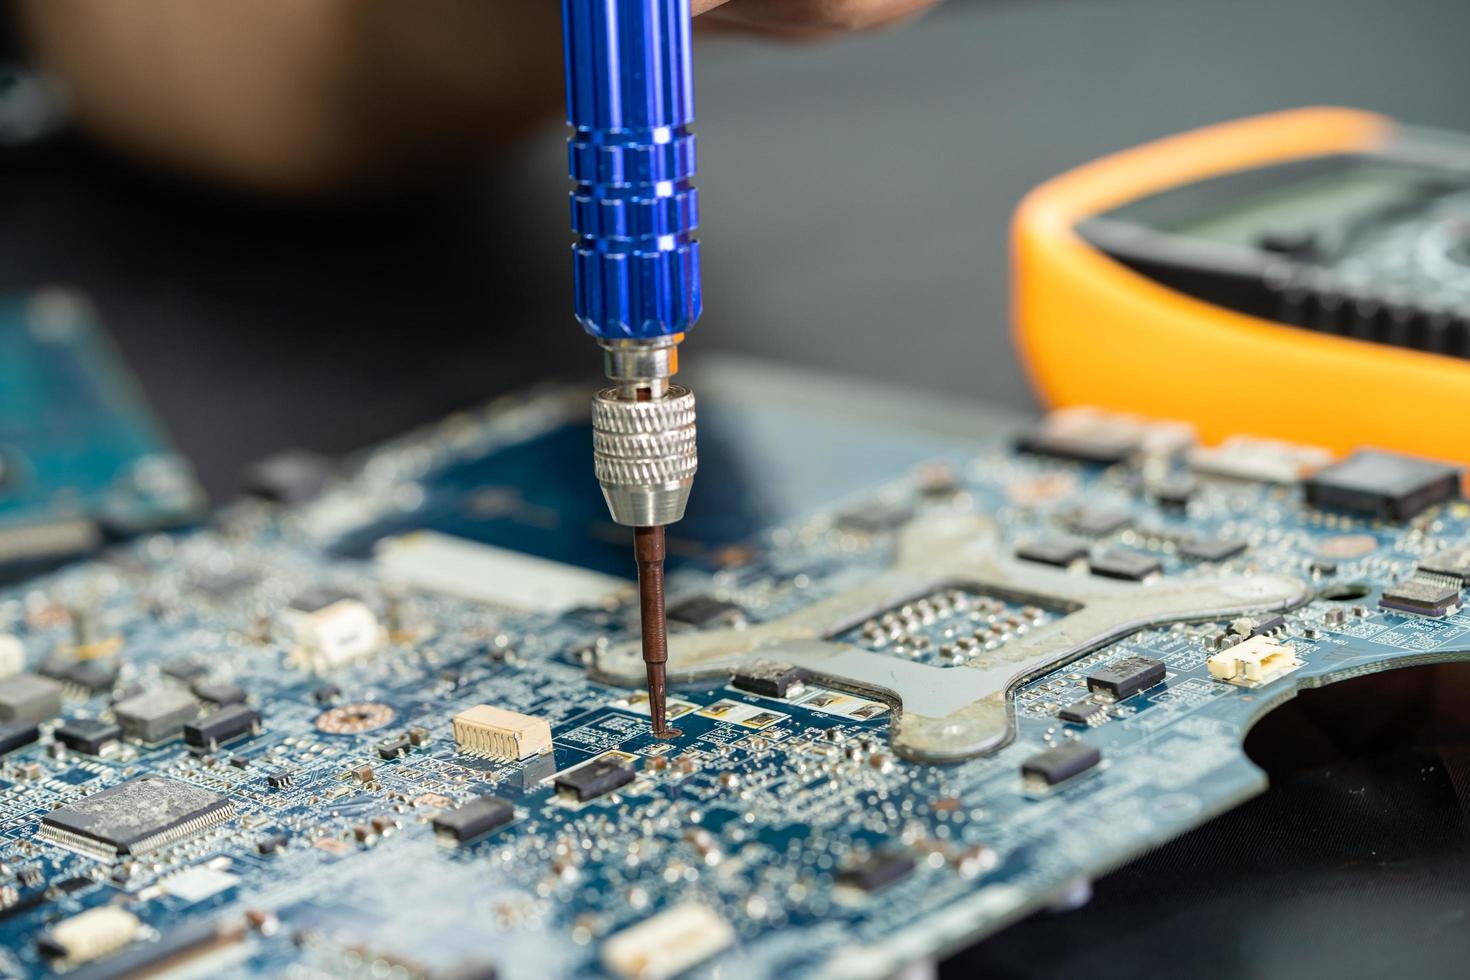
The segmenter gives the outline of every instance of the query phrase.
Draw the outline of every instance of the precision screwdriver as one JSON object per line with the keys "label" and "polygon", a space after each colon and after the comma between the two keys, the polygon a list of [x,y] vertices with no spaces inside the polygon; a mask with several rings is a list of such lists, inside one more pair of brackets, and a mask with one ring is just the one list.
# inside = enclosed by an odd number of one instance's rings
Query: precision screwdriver
{"label": "precision screwdriver", "polygon": [[562,0],[564,42],[571,192],[575,310],[578,321],[603,349],[605,373],[612,384],[595,395],[592,407],[594,468],[614,522],[632,527],[639,586],[643,658],[646,665],[651,724],[655,736],[673,736],[665,721],[667,642],[663,577],[665,526],[683,518],[697,464],[694,395],[671,380],[678,370],[678,346],[701,313],[695,165],[690,0]]}

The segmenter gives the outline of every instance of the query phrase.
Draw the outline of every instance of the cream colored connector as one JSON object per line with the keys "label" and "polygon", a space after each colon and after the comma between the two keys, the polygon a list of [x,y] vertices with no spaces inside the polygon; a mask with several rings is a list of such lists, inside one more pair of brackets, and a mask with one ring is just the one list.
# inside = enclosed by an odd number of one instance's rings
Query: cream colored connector
{"label": "cream colored connector", "polygon": [[1254,687],[1269,683],[1299,668],[1301,663],[1290,646],[1276,642],[1265,636],[1256,636],[1210,657],[1207,664],[1210,675],[1218,680],[1244,687]]}
{"label": "cream colored connector", "polygon": [[457,745],[465,753],[506,761],[520,760],[552,751],[552,735],[549,722],[545,719],[483,704],[458,713],[453,719],[453,730]]}

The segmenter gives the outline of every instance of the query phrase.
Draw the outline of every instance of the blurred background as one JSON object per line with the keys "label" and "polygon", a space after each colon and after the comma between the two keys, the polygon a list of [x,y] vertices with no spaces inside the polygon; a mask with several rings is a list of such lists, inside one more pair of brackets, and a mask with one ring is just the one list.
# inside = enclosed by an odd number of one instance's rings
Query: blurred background
{"label": "blurred background", "polygon": [[[1118,149],[1199,125],[1283,107],[1328,103],[1378,110],[1405,121],[1470,130],[1464,38],[1470,37],[1470,5],[1460,0],[1023,0],[952,0],[930,15],[896,29],[813,45],[706,36],[696,52],[707,312],[685,355],[720,348],[1027,407],[1031,398],[1013,357],[1006,320],[1007,217],[1028,188],[1063,170]],[[209,191],[129,166],[66,134],[0,153],[0,291],[63,281],[91,295],[168,424],[218,500],[236,488],[241,466],[288,443],[331,452],[348,450],[554,372],[592,376],[598,356],[571,319],[563,126],[555,114],[471,181],[425,195],[347,207],[290,205]]]}
{"label": "blurred background", "polygon": [[[1007,331],[1007,222],[1017,199],[1042,180],[1101,155],[1196,126],[1274,109],[1324,103],[1372,109],[1409,122],[1470,131],[1466,49],[1470,4],[1460,0],[953,0],[929,16],[895,30],[810,46],[706,36],[697,51],[706,314],[685,355],[723,349],[1026,408],[1033,406]],[[554,374],[592,377],[599,357],[571,318],[563,126],[555,114],[468,180],[416,194],[349,204],[281,202],[204,187],[123,161],[66,130],[36,138],[0,126],[15,144],[0,151],[0,293],[65,282],[89,295],[216,501],[235,493],[245,464],[289,445],[341,453]],[[949,964],[954,975],[1186,970],[1193,976],[1300,975],[1304,961],[1333,976],[1459,974],[1470,951],[1464,873],[1470,769],[1413,734],[1413,704],[1394,738],[1341,746],[1348,761],[1326,769],[1269,756],[1273,791],[1099,883],[1099,899],[1082,912],[1032,919]],[[1236,937],[1224,926],[1243,902],[1279,909],[1279,931]],[[1296,707],[1271,715],[1256,743],[1291,743]]]}

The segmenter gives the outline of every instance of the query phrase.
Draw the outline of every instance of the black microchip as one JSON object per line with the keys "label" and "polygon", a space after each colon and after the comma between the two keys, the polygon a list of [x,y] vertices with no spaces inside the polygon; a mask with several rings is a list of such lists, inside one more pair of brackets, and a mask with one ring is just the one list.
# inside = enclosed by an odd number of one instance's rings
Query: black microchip
{"label": "black microchip", "polygon": [[1451,614],[1460,608],[1461,584],[1458,580],[1432,575],[1418,574],[1383,591],[1379,604],[1385,608],[1439,618]]}
{"label": "black microchip", "polygon": [[1405,521],[1434,505],[1458,498],[1460,485],[1460,469],[1445,464],[1373,450],[1361,450],[1346,459],[1320,470],[1304,483],[1306,503],[1317,508],[1345,511],[1395,522]]}
{"label": "black microchip", "polygon": [[881,851],[851,863],[838,872],[837,879],[839,884],[867,892],[877,891],[896,883],[911,874],[916,866],[913,856],[903,851]]}
{"label": "black microchip", "polygon": [[1060,709],[1056,716],[1063,721],[1078,724],[1090,724],[1106,713],[1107,707],[1087,700],[1081,700]]}
{"label": "black microchip", "polygon": [[293,783],[293,777],[291,773],[283,770],[274,770],[266,774],[266,782],[272,788],[281,789],[290,787]]}
{"label": "black microchip", "polygon": [[258,840],[256,846],[257,851],[262,854],[273,854],[285,849],[288,843],[288,837],[284,834],[272,834]]}
{"label": "black microchip", "polygon": [[230,758],[229,765],[234,768],[243,770],[250,766],[250,760],[246,757],[237,755]]}
{"label": "black microchip", "polygon": [[731,684],[738,689],[762,696],[776,698],[786,698],[793,688],[803,684],[811,676],[809,671],[784,664],[760,661],[735,673]]}
{"label": "black microchip", "polygon": [[1162,567],[1159,560],[1153,556],[1120,549],[1112,549],[1092,559],[1088,565],[1092,574],[1104,577],[1132,581],[1141,581],[1150,576],[1159,573]]}
{"label": "black microchip", "polygon": [[514,817],[514,808],[509,800],[490,795],[483,795],[475,798],[452,810],[441,813],[433,819],[432,826],[437,833],[462,843],[474,840],[512,821]]}
{"label": "black microchip", "polygon": [[189,681],[201,676],[209,671],[207,665],[195,659],[186,657],[173,660],[163,665],[161,669],[165,675],[183,681]]}
{"label": "black microchip", "polygon": [[411,743],[408,736],[399,736],[379,742],[375,750],[383,760],[391,760],[401,758],[409,752]]}
{"label": "black microchip", "polygon": [[49,887],[63,894],[72,894],[96,883],[91,878],[84,876],[75,876],[50,883]]}
{"label": "black microchip", "polygon": [[97,756],[106,745],[121,738],[121,730],[118,725],[94,719],[80,718],[68,720],[57,728],[54,734],[57,741],[73,751]]}
{"label": "black microchip", "polygon": [[22,722],[0,725],[0,756],[38,741],[39,737],[39,729],[37,725]]}
{"label": "black microchip", "polygon": [[1245,551],[1248,546],[1247,542],[1239,539],[1217,536],[1192,538],[1178,544],[1178,553],[1183,558],[1196,561],[1215,562],[1227,560]]}
{"label": "black microchip", "polygon": [[115,659],[78,660],[56,658],[43,663],[38,669],[38,674],[78,687],[87,692],[93,694],[111,689],[117,681],[121,667]]}
{"label": "black microchip", "polygon": [[1072,539],[1051,537],[1036,540],[1018,547],[1016,551],[1016,558],[1064,568],[1087,556],[1088,549],[1086,545]]}
{"label": "black microchip", "polygon": [[186,743],[195,747],[209,748],[249,733],[259,724],[260,716],[254,709],[238,704],[230,704],[183,726],[183,736]]}
{"label": "black microchip", "polygon": [[1160,507],[1173,510],[1184,509],[1198,490],[1198,483],[1190,477],[1181,476],[1165,478],[1151,485],[1147,490]]}
{"label": "black microchip", "polygon": [[314,690],[313,695],[314,700],[318,703],[328,703],[340,697],[341,693],[340,689],[334,685],[325,685]]}
{"label": "black microchip", "polygon": [[1165,665],[1160,661],[1141,656],[1129,656],[1097,669],[1086,677],[1088,690],[1105,693],[1120,701],[1157,684],[1164,680],[1166,673]]}
{"label": "black microchip", "polygon": [[274,454],[251,465],[245,473],[245,484],[249,492],[270,501],[287,505],[303,503],[320,495],[335,476],[336,465],[325,456],[305,450],[295,449]]}
{"label": "black microchip", "polygon": [[1137,447],[1137,438],[1121,433],[1115,436],[1097,435],[1087,438],[1059,432],[1043,423],[1019,435],[1014,445],[1018,451],[1071,461],[1100,465],[1110,465],[1124,461],[1130,457]]}
{"label": "black microchip", "polygon": [[141,854],[191,837],[228,818],[235,811],[228,800],[200,787],[154,775],[144,775],[47,813],[42,819],[42,836],[69,846],[119,855]]}
{"label": "black microchip", "polygon": [[604,757],[556,777],[554,786],[563,794],[574,796],[578,802],[586,802],[611,792],[631,782],[635,778],[633,769],[617,759],[610,757]]}
{"label": "black microchip", "polygon": [[1021,764],[1022,776],[1029,779],[1038,779],[1050,787],[1093,768],[1101,761],[1101,754],[1098,749],[1080,742],[1070,742],[1035,754]]}
{"label": "black microchip", "polygon": [[1419,571],[1458,579],[1463,584],[1470,584],[1470,547],[1461,546],[1445,549],[1421,561],[1417,567]]}
{"label": "black microchip", "polygon": [[1082,507],[1071,511],[1061,516],[1062,523],[1070,531],[1089,537],[1104,537],[1117,531],[1129,524],[1130,516],[1125,512],[1116,510]]}
{"label": "black microchip", "polygon": [[842,513],[835,520],[836,526],[841,530],[870,535],[894,531],[910,521],[914,515],[912,509],[900,504],[876,503],[867,506]]}
{"label": "black microchip", "polygon": [[205,701],[220,705],[226,705],[243,703],[247,696],[246,691],[240,686],[230,682],[220,681],[211,681],[200,679],[191,684],[191,691],[198,697]]}
{"label": "black microchip", "polygon": [[743,619],[743,609],[737,604],[707,596],[692,596],[670,605],[666,612],[667,620],[699,628],[708,628],[719,625],[731,625]]}
{"label": "black microchip", "polygon": [[1285,624],[1285,619],[1281,614],[1257,620],[1248,635],[1252,637],[1270,634],[1282,628]]}

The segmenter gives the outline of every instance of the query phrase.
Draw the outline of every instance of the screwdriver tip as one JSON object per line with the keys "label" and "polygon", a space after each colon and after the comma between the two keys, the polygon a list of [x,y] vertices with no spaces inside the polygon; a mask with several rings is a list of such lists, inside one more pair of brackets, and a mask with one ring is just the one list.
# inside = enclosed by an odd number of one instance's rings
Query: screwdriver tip
{"label": "screwdriver tip", "polygon": [[635,528],[634,547],[638,573],[642,651],[647,673],[651,728],[656,737],[669,737],[678,733],[667,725],[666,712],[667,695],[666,688],[667,635],[664,584],[665,534],[662,526],[644,526]]}

